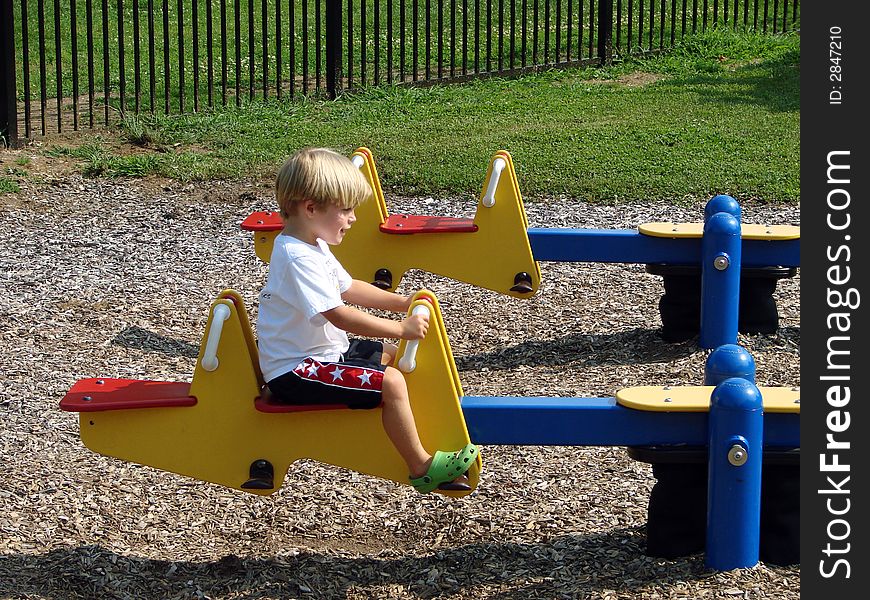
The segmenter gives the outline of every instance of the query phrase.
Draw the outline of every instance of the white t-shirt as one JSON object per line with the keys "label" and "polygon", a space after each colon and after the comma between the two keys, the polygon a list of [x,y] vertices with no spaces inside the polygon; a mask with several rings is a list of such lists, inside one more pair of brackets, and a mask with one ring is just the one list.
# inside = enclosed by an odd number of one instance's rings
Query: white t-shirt
{"label": "white t-shirt", "polygon": [[349,346],[347,334],[328,321],[321,313],[343,305],[341,294],[351,286],[352,278],[332,254],[326,243],[318,238],[316,247],[284,233],[276,237],[271,256],[267,281],[259,297],[259,311],[257,324],[260,364],[264,378],[267,382],[292,370],[308,356],[322,362],[336,362]]}

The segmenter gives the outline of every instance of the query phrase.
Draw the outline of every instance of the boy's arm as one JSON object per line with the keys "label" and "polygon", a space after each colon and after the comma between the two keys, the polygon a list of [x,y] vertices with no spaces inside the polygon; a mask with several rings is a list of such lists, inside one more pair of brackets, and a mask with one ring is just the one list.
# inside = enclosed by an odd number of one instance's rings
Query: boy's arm
{"label": "boy's arm", "polygon": [[411,340],[424,338],[428,328],[428,319],[420,315],[414,315],[406,318],[402,321],[381,318],[349,306],[340,306],[321,313],[329,322],[344,331],[368,337],[394,338]]}
{"label": "boy's arm", "polygon": [[384,310],[395,312],[407,312],[413,299],[409,296],[404,296],[383,290],[375,286],[360,280],[353,280],[350,287],[341,295],[342,299],[353,304],[369,308]]}

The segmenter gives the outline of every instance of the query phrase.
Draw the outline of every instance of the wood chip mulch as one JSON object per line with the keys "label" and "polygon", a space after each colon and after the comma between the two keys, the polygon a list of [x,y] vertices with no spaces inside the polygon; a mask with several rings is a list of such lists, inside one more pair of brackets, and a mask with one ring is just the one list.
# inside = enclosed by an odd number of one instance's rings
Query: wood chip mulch
{"label": "wood chip mulch", "polygon": [[[254,496],[91,453],[78,440],[78,415],[59,411],[59,400],[77,379],[96,376],[187,381],[191,376],[210,301],[224,288],[238,289],[256,318],[256,298],[268,268],[254,256],[251,236],[238,226],[251,211],[274,208],[271,184],[210,182],[190,185],[149,181],[105,181],[68,176],[0,198],[0,274],[5,300],[0,309],[0,458],[0,597],[29,599],[478,598],[744,598],[797,599],[800,595],[799,568],[767,565],[721,573],[706,570],[702,554],[669,561],[644,555],[647,498],[654,482],[649,465],[630,460],[624,448],[484,446],[484,469],[478,490],[462,500],[420,495],[409,488],[306,460],[293,464],[283,487],[270,497]],[[399,289],[406,292],[425,285],[438,294],[466,395],[612,397],[619,388],[632,385],[701,384],[706,353],[690,341],[669,345],[659,338],[661,281],[639,265],[542,263],[543,285],[529,301],[508,298],[419,271],[410,272]],[[680,209],[659,201],[623,207],[593,207],[578,200],[547,198],[526,201],[532,227],[634,228],[647,221],[697,221],[704,212],[701,203]],[[775,295],[781,318],[778,334],[739,336],[756,360],[759,385],[800,385],[799,276],[780,281]],[[390,200],[393,212],[471,215],[475,199],[470,195],[449,201],[422,198]],[[800,225],[799,207],[743,205],[744,222]]]}

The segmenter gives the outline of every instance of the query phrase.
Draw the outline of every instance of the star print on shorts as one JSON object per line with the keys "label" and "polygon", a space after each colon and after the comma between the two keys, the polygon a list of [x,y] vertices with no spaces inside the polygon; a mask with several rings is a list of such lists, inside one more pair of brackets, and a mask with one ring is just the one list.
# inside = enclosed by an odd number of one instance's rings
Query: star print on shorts
{"label": "star print on shorts", "polygon": [[315,381],[328,386],[333,386],[347,389],[381,391],[383,379],[383,372],[375,369],[368,369],[352,365],[347,365],[339,363],[322,363],[314,359],[309,358],[302,362],[294,369],[294,373],[302,379],[309,381]]}

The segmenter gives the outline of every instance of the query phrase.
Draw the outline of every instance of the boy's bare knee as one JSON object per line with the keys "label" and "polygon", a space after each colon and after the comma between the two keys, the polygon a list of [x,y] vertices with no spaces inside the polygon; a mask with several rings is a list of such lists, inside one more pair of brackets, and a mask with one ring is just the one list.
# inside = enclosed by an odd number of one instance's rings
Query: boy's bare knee
{"label": "boy's bare knee", "polygon": [[392,367],[387,367],[384,372],[382,387],[382,394],[384,402],[390,402],[396,399],[401,398],[407,395],[407,386],[403,374],[398,370]]}

